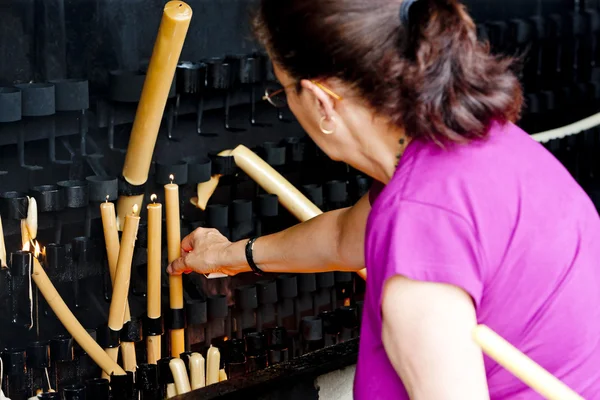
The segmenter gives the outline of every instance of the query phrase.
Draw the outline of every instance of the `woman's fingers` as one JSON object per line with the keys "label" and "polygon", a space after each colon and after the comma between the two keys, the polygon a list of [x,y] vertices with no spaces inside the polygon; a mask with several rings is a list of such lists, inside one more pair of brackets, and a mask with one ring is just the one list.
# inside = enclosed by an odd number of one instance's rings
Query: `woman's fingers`
{"label": "woman's fingers", "polygon": [[179,275],[183,273],[184,271],[188,269],[185,262],[184,257],[180,257],[174,261],[168,266],[167,271],[170,275]]}
{"label": "woman's fingers", "polygon": [[181,244],[181,249],[186,252],[190,252],[193,250],[194,246],[193,247],[194,241],[194,233],[196,232],[192,232],[184,238]]}

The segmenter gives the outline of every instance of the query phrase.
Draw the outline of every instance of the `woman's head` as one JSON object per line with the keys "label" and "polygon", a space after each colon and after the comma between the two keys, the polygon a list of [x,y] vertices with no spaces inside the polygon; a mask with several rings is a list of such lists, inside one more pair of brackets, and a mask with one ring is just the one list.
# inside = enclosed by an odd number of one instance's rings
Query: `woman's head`
{"label": "woman's head", "polygon": [[[329,153],[327,147],[343,147],[348,139],[333,139],[333,135],[317,139],[324,126],[327,131],[340,125],[351,126],[361,118],[354,109],[350,116],[357,121],[330,121],[330,115],[348,98],[368,109],[371,117],[375,116],[412,138],[425,138],[442,144],[484,137],[491,120],[513,121],[518,118],[522,102],[521,89],[517,78],[511,69],[511,60],[492,56],[487,45],[478,42],[474,23],[458,0],[413,0],[403,21],[401,13],[402,0],[262,0],[255,24],[259,38],[266,47],[274,63],[276,72],[287,92],[291,109],[311,136]],[[322,90],[315,82],[333,90],[345,99],[340,101]]]}

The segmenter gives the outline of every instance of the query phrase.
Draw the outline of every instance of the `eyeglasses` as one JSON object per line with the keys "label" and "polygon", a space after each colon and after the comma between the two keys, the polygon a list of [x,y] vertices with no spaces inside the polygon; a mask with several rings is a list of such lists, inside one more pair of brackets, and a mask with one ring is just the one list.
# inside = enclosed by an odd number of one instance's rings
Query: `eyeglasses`
{"label": "eyeglasses", "polygon": [[[286,89],[294,87],[297,83],[293,83],[282,87],[280,85],[274,86],[270,86],[265,90],[265,94],[262,99],[268,101],[272,105],[278,108],[287,107],[287,102]],[[318,82],[310,80],[311,82],[333,98],[339,101],[343,100],[343,98],[322,84]]]}

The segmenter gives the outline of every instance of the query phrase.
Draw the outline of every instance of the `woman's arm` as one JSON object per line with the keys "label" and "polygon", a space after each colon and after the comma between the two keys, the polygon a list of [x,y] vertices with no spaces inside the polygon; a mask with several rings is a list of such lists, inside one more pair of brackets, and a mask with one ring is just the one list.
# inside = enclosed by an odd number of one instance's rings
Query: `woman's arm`
{"label": "woman's arm", "polygon": [[412,400],[488,400],[489,396],[482,352],[472,339],[472,331],[477,322],[474,306],[469,295],[457,287],[445,284],[414,281],[400,276],[389,279],[385,286],[382,301],[383,325],[382,339],[389,359],[402,380]]}
{"label": "woman's arm", "polygon": [[[301,223],[281,232],[259,238],[254,245],[254,261],[264,272],[293,272],[302,273],[338,270],[357,271],[364,267],[364,236],[367,219],[370,210],[369,195],[365,195],[357,204],[352,207],[324,213],[308,221]],[[182,241],[182,257],[169,266],[169,273],[176,274],[192,271],[205,274],[216,272],[222,272],[231,275],[250,271],[245,256],[246,240],[231,243],[215,230],[199,228]]]}

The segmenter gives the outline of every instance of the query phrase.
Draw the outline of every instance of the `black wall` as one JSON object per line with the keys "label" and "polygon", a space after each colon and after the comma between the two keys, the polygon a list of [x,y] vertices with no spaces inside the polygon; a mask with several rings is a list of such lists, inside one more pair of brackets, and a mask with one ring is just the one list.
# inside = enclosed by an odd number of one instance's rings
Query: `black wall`
{"label": "black wall", "polygon": [[[62,78],[88,78],[95,92],[103,91],[107,80],[107,71],[116,69],[135,70],[145,60],[149,59],[165,1],[158,0],[0,0],[0,86],[18,82],[41,81]],[[194,14],[181,59],[193,60],[233,53],[248,53],[257,47],[252,38],[249,26],[252,11],[259,0],[188,0]],[[477,22],[515,18],[524,18],[537,14],[563,13],[573,9],[573,0],[467,0],[466,3]]]}

